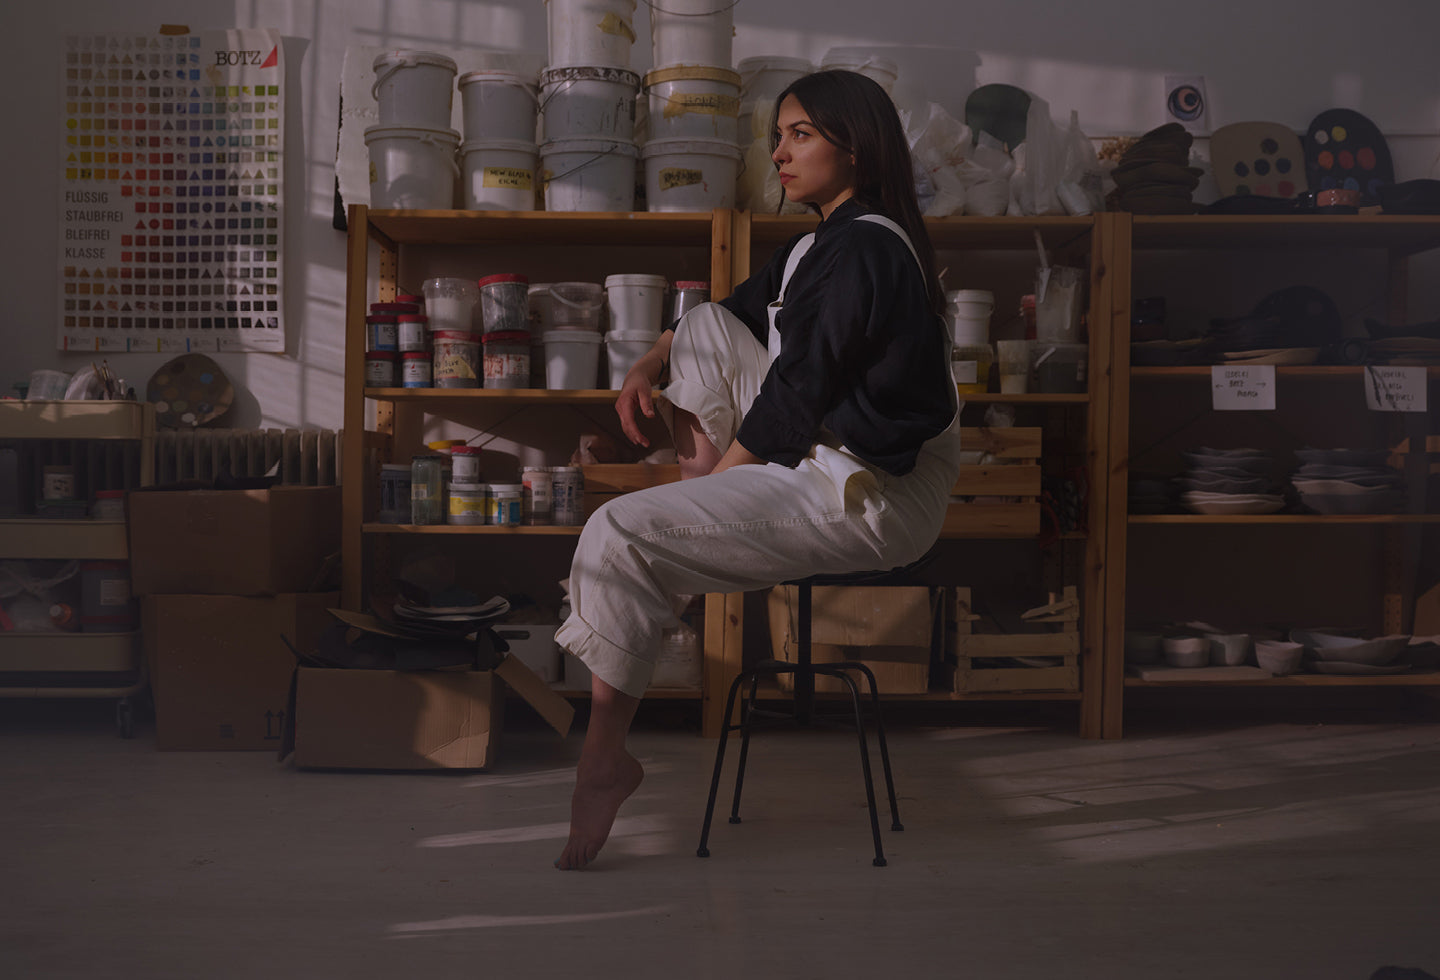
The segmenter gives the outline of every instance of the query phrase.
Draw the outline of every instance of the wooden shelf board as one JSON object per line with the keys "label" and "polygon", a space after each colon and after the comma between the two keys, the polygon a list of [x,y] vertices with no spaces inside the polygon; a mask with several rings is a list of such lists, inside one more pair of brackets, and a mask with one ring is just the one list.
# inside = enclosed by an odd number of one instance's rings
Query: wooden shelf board
{"label": "wooden shelf board", "polygon": [[13,558],[123,560],[129,556],[125,521],[106,521],[83,518],[71,519],[9,518],[0,520],[0,554]]}
{"label": "wooden shelf board", "polygon": [[1140,678],[1127,676],[1124,681],[1125,687],[1165,688],[1169,687],[1300,686],[1433,686],[1440,685],[1440,671],[1425,673],[1372,675],[1295,674],[1250,680],[1225,680],[1147,681]]}
{"label": "wooden shelf board", "polygon": [[[46,673],[61,672],[125,672],[137,670],[139,666],[138,632],[108,633],[62,632],[28,633],[12,632],[0,635],[0,674],[18,672]],[[0,676],[0,690],[5,685]]]}
{"label": "wooden shelf board", "polygon": [[541,404],[562,405],[613,405],[619,391],[608,390],[486,389],[409,388],[366,388],[365,397],[383,401],[421,403],[493,403],[497,405]]}
{"label": "wooden shelf board", "polygon": [[577,525],[532,525],[510,526],[472,525],[423,525],[376,523],[364,523],[361,530],[367,534],[377,534],[472,535],[477,534],[578,536],[583,528]]}
{"label": "wooden shelf board", "polygon": [[1338,247],[1367,247],[1412,253],[1440,247],[1440,219],[1432,216],[1392,215],[1212,215],[1156,216],[1137,215],[1132,218],[1132,239],[1135,249],[1164,249],[1222,248],[1227,250],[1270,249],[1279,246],[1300,249],[1332,249]]}
{"label": "wooden shelf board", "polygon": [[397,245],[484,245],[513,248],[517,242],[529,245],[578,246],[691,246],[708,250],[711,246],[712,216],[710,212],[678,213],[621,212],[617,213],[454,211],[437,210],[369,210],[370,226]]}
{"label": "wooden shelf board", "polygon": [[[1132,381],[1149,381],[1165,379],[1184,379],[1209,380],[1214,366],[1248,366],[1244,365],[1192,365],[1187,366],[1132,366],[1129,370]],[[1362,365],[1276,365],[1276,374],[1278,378],[1343,379],[1362,377],[1366,368]],[[1428,376],[1433,377],[1440,376],[1440,365],[1428,367]]]}
{"label": "wooden shelf board", "polygon": [[1295,514],[1237,515],[1164,514],[1160,515],[1128,515],[1129,525],[1213,525],[1220,524],[1303,525],[1400,525],[1440,523],[1440,514],[1359,514],[1353,515]]}

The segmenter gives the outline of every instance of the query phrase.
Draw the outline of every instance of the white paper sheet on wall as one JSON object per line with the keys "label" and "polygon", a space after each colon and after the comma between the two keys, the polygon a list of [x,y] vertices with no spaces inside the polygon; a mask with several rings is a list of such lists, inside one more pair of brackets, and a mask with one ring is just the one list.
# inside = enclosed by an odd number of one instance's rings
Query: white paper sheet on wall
{"label": "white paper sheet on wall", "polygon": [[284,351],[282,254],[284,59],[278,30],[234,29],[184,34],[75,34],[63,40],[58,348],[87,351]]}

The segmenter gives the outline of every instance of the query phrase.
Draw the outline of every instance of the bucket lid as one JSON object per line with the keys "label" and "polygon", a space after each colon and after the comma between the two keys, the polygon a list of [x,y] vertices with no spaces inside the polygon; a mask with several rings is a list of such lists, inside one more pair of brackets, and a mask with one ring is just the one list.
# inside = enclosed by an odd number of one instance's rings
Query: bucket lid
{"label": "bucket lid", "polygon": [[846,69],[854,71],[871,68],[887,73],[893,76],[898,76],[898,66],[894,61],[863,48],[846,48],[842,47],[829,49],[820,62],[821,69]]}
{"label": "bucket lid", "polygon": [[438,129],[427,127],[416,127],[376,125],[366,127],[364,131],[364,140],[368,144],[373,141],[383,139],[408,139],[431,143],[442,142],[457,146],[461,140],[461,133],[452,129]]}
{"label": "bucket lid", "polygon": [[815,66],[808,60],[803,58],[784,56],[756,56],[741,59],[737,65],[739,73],[743,75],[768,70],[798,71],[804,75],[813,72]]}
{"label": "bucket lid", "polygon": [[451,447],[452,456],[456,454],[467,455],[480,455],[482,451],[481,447],[462,444]]}
{"label": "bucket lid", "polygon": [[633,157],[637,155],[638,148],[635,142],[601,137],[573,137],[548,141],[539,146],[540,155],[580,152],[602,155],[607,154]]}
{"label": "bucket lid", "polygon": [[479,139],[464,140],[460,148],[462,153],[489,150],[503,150],[528,153],[532,156],[538,154],[538,146],[533,142],[518,140],[492,138],[488,139],[483,138]]}
{"label": "bucket lid", "polygon": [[458,70],[456,61],[440,53],[409,49],[397,49],[377,54],[372,66],[377,72],[382,68],[391,66],[404,67],[411,67],[419,65],[429,65],[448,69],[452,73]]}
{"label": "bucket lid", "polygon": [[948,301],[952,303],[961,302],[986,302],[994,304],[994,293],[988,290],[970,289],[961,289],[948,292],[946,296]]}
{"label": "bucket lid", "polygon": [[556,343],[568,343],[599,344],[603,338],[597,331],[587,330],[552,330],[544,333],[543,337],[545,344]]}
{"label": "bucket lid", "polygon": [[524,283],[528,285],[529,280],[527,276],[519,273],[497,273],[482,278],[477,281],[477,286],[483,288],[488,285],[503,283]]}
{"label": "bucket lid", "polygon": [[641,76],[637,73],[624,68],[609,66],[562,66],[546,68],[540,73],[541,84],[546,87],[561,83],[588,80],[594,80],[621,83],[639,90]]}
{"label": "bucket lid", "polygon": [[523,484],[511,484],[493,483],[489,485],[489,489],[492,494],[523,494]]}
{"label": "bucket lid", "polygon": [[415,351],[410,351],[401,353],[402,360],[407,360],[430,359],[431,356],[429,352]]}
{"label": "bucket lid", "polygon": [[674,285],[677,290],[703,290],[708,291],[710,285],[708,281],[677,280]]}
{"label": "bucket lid", "polygon": [[423,296],[412,294],[397,294],[395,297],[395,302],[399,303],[418,304],[423,302]]}
{"label": "bucket lid", "polygon": [[653,274],[618,274],[605,277],[604,285],[608,289],[615,286],[655,286],[664,287],[668,285],[668,281],[665,276]]}
{"label": "bucket lid", "polygon": [[479,335],[471,332],[463,331],[435,331],[432,336],[436,343],[448,342],[453,343],[480,343]]}
{"label": "bucket lid", "polygon": [[738,162],[743,158],[743,153],[734,142],[726,139],[702,138],[668,138],[650,140],[645,143],[641,153],[641,159],[648,159],[653,156],[664,154],[695,154],[719,156],[731,158]]}
{"label": "bucket lid", "polygon": [[524,343],[529,341],[530,335],[527,331],[494,331],[483,335],[481,339],[484,344]]}
{"label": "bucket lid", "polygon": [[409,313],[416,312],[415,308],[420,303],[417,297],[414,301],[403,301],[397,300],[393,302],[378,302],[370,304],[371,313]]}
{"label": "bucket lid", "polygon": [[[399,318],[396,314],[390,313],[372,313],[366,315],[365,319],[367,323],[396,323]],[[407,316],[414,316],[414,314],[404,314]]]}
{"label": "bucket lid", "polygon": [[533,89],[537,86],[536,76],[532,74],[528,76],[519,72],[500,69],[482,69],[469,71],[459,76],[457,84],[461,87],[471,84],[490,82],[498,82]]}
{"label": "bucket lid", "polygon": [[412,468],[412,464],[400,463],[387,463],[380,466],[383,471],[396,472],[410,472]]}
{"label": "bucket lid", "polygon": [[739,87],[741,79],[740,74],[728,68],[716,66],[681,65],[656,69],[646,74],[643,81],[644,86],[648,87],[670,81],[689,80],[700,80],[727,83]]}

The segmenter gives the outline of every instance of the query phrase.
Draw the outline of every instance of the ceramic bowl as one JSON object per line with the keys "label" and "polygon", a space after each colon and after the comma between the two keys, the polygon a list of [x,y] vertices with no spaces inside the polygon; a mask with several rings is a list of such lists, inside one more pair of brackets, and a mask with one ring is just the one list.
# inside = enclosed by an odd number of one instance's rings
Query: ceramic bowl
{"label": "ceramic bowl", "polygon": [[1254,646],[1256,660],[1259,667],[1276,676],[1282,676],[1297,672],[1300,668],[1304,656],[1305,648],[1303,644],[1296,642],[1256,640]]}
{"label": "ceramic bowl", "polygon": [[1208,666],[1210,662],[1210,641],[1207,637],[1180,636],[1165,638],[1162,642],[1162,652],[1165,663],[1173,667],[1201,667]]}
{"label": "ceramic bowl", "polygon": [[1250,634],[1211,634],[1206,637],[1210,641],[1209,662],[1215,666],[1238,666],[1246,664],[1250,658],[1252,643]]}

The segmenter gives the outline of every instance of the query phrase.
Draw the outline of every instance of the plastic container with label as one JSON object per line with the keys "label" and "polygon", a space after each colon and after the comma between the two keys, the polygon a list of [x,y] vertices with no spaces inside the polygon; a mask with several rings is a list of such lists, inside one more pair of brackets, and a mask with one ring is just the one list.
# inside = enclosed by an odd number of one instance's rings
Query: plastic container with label
{"label": "plastic container with label", "polygon": [[499,526],[520,526],[523,518],[523,486],[519,484],[490,484],[486,505],[486,523]]}
{"label": "plastic container with label", "polygon": [[411,523],[418,525],[445,524],[444,497],[444,480],[445,474],[444,457],[439,454],[425,454],[412,457],[410,490],[411,510]]}
{"label": "plastic container with label", "polygon": [[481,480],[481,456],[482,450],[478,447],[461,444],[454,446],[450,449],[450,455],[452,467],[452,479],[455,484],[479,484]]}
{"label": "plastic container with label", "polygon": [[382,464],[380,475],[380,504],[377,518],[380,523],[393,524],[405,524],[411,522],[411,482],[412,464]]}
{"label": "plastic container with label", "polygon": [[367,388],[388,388],[395,387],[397,355],[395,351],[370,351],[365,354],[365,383]]}
{"label": "plastic container with label", "polygon": [[993,360],[993,352],[990,344],[965,344],[952,347],[952,376],[960,393],[983,393],[988,391],[989,376]]}
{"label": "plastic container with label", "polygon": [[401,354],[401,380],[403,388],[420,388],[432,386],[432,367],[431,356],[428,352],[420,351],[409,351]]}
{"label": "plastic container with label", "polygon": [[522,473],[524,523],[528,525],[548,525],[552,523],[552,478],[550,466],[524,467]]}
{"label": "plastic container with label", "polygon": [[483,335],[483,385],[487,388],[524,388],[530,386],[531,364],[531,339],[528,331],[501,331]]}
{"label": "plastic container with label", "polygon": [[454,525],[481,525],[487,523],[487,512],[488,490],[485,484],[453,482],[450,486],[448,497],[448,523]]}

